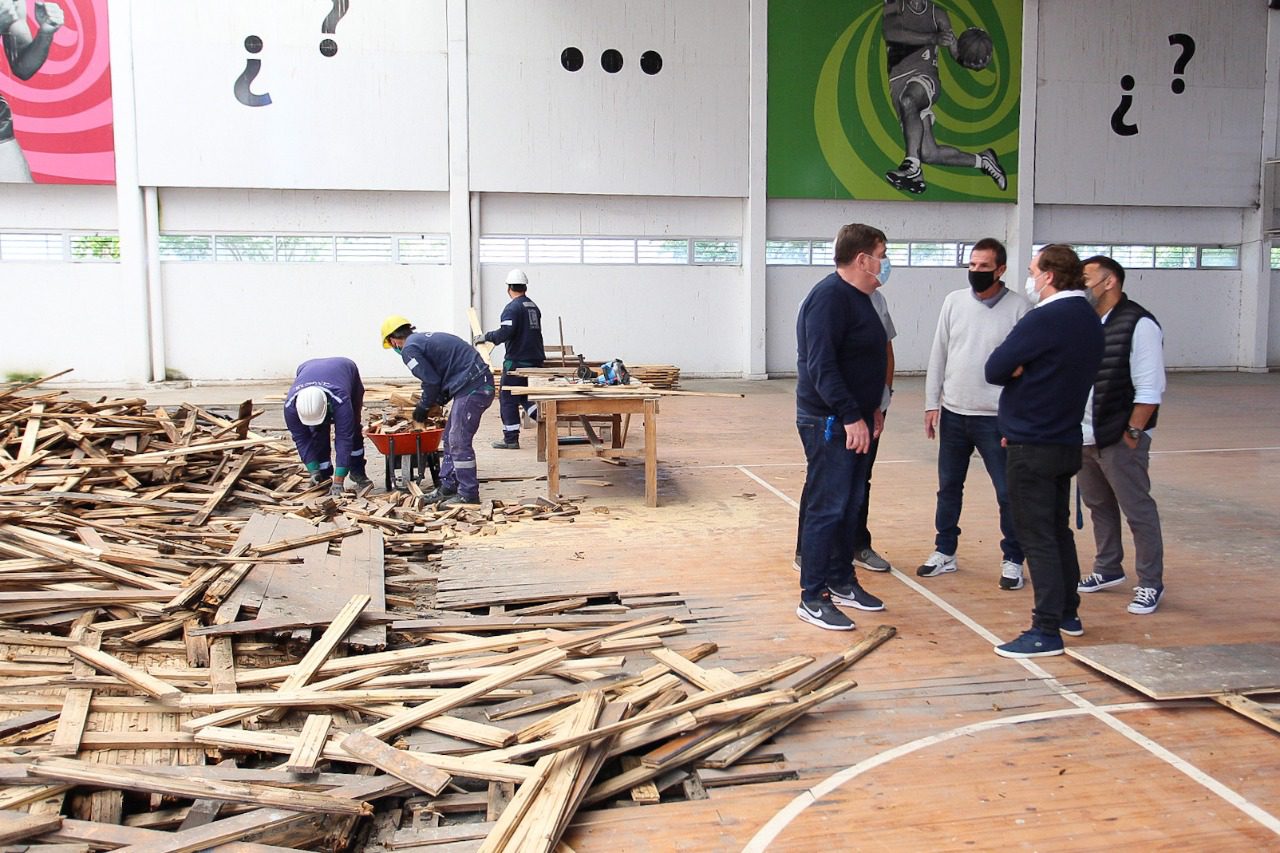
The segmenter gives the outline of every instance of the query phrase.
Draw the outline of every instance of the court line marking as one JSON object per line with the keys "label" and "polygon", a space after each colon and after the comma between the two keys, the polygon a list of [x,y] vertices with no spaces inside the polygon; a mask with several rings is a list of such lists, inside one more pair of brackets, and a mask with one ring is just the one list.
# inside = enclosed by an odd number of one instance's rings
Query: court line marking
{"label": "court line marking", "polygon": [[[1088,714],[1196,782],[1274,833],[1280,836],[1280,819],[1273,815],[1197,767],[1111,715],[1064,685],[1031,659],[1012,659],[1045,683],[1053,692],[1075,706],[1073,713]],[[744,853],[763,851],[800,814],[822,796],[833,791],[863,771],[850,772],[878,758],[875,756],[836,773],[799,795],[760,829],[744,849]],[[909,588],[918,593],[994,646],[1002,641],[997,636],[957,608],[897,569],[890,573]],[[737,466],[741,472],[770,491],[798,511],[799,505],[795,500],[742,466]],[[872,767],[897,758],[897,747],[881,754],[889,756]],[[1019,718],[1010,717],[987,721],[992,724]],[[934,735],[920,740],[928,742]]]}

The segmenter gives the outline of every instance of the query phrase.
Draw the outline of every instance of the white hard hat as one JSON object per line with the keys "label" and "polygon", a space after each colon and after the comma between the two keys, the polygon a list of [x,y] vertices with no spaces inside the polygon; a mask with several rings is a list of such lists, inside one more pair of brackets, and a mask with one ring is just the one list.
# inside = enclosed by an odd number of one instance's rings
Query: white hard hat
{"label": "white hard hat", "polygon": [[295,404],[300,421],[306,426],[315,426],[321,424],[327,415],[328,397],[324,390],[317,386],[309,386],[299,391],[294,398]]}
{"label": "white hard hat", "polygon": [[528,287],[528,278],[524,271],[517,268],[510,271],[507,275],[505,282],[508,285],[518,284]]}

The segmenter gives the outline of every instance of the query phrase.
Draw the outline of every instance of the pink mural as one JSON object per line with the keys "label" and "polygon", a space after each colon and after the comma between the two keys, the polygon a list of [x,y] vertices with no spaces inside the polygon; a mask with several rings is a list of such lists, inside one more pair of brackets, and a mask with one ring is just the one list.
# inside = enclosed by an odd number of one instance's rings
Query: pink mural
{"label": "pink mural", "polygon": [[115,176],[110,67],[106,0],[52,0],[43,3],[26,0],[0,0],[0,32],[5,60],[0,61],[0,180],[46,183],[114,183]]}

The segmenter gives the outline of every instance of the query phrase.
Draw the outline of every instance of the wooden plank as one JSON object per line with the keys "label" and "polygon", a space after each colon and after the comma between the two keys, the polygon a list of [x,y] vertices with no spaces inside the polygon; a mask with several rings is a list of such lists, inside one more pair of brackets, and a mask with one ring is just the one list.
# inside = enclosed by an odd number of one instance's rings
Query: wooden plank
{"label": "wooden plank", "polygon": [[181,690],[137,668],[130,666],[112,655],[84,645],[68,647],[68,652],[99,670],[114,675],[139,690],[163,702],[176,704],[184,694]]}
{"label": "wooden plank", "polygon": [[[371,599],[369,595],[361,593],[354,596],[341,608],[319,640],[313,644],[291,674],[280,686],[279,692],[287,693],[299,690],[311,680],[324,662],[333,652],[347,633],[356,623],[361,613],[370,603]],[[265,714],[267,719],[277,720],[283,715],[283,711]]]}
{"label": "wooden plank", "polygon": [[407,753],[389,746],[377,739],[361,732],[354,732],[342,739],[341,748],[346,752],[360,759],[432,796],[438,795],[451,780],[449,774],[414,759]]}
{"label": "wooden plank", "polygon": [[[350,579],[350,591],[364,590],[371,598],[370,610],[381,613],[386,611],[386,581],[384,563],[384,535],[376,530],[366,530],[359,535],[341,542],[339,565],[339,578]],[[347,644],[366,649],[381,649],[387,646],[387,631],[383,621],[363,622],[347,636]]]}
{"label": "wooden plank", "polygon": [[1151,647],[1132,644],[1112,644],[1078,647],[1067,650],[1069,654],[1089,666],[1136,689],[1156,700],[1209,698],[1228,693],[1244,694],[1280,692],[1280,642],[1197,645],[1167,647]]}
{"label": "wooden plank", "polygon": [[243,455],[219,485],[217,489],[188,523],[189,527],[202,527],[216,508],[227,496],[254,460],[256,451],[251,450]]}
{"label": "wooden plank", "polygon": [[56,710],[32,710],[4,720],[0,722],[0,738],[5,738],[28,729],[60,718],[60,712]]}
{"label": "wooden plank", "polygon": [[298,738],[298,743],[286,763],[286,768],[290,773],[314,774],[324,746],[328,739],[333,717],[327,714],[313,714],[308,716]]}
{"label": "wooden plank", "polygon": [[58,815],[34,815],[0,810],[0,844],[8,845],[26,839],[52,832],[61,828],[63,818]]}
{"label": "wooden plank", "polygon": [[1280,712],[1241,695],[1232,693],[1212,697],[1216,702],[1275,732],[1280,733]]}

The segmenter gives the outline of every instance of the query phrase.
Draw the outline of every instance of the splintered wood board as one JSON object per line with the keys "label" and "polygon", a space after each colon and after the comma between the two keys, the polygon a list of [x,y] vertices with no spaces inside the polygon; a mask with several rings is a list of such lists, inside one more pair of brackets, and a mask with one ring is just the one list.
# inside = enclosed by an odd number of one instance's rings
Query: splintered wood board
{"label": "splintered wood board", "polygon": [[1069,654],[1089,666],[1158,700],[1212,697],[1228,693],[1264,693],[1280,691],[1280,643],[1250,643],[1167,647],[1147,647],[1130,644],[1110,644],[1066,649]]}

